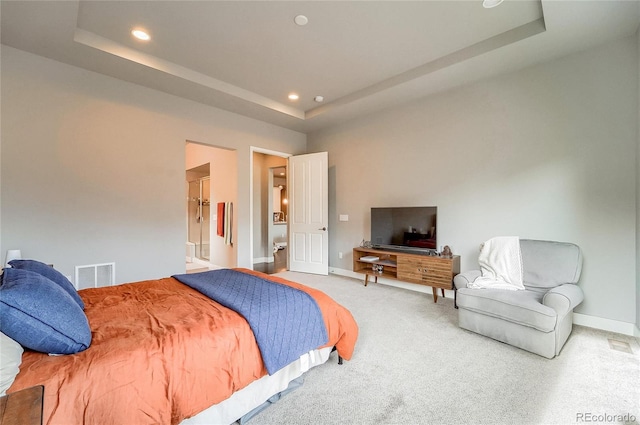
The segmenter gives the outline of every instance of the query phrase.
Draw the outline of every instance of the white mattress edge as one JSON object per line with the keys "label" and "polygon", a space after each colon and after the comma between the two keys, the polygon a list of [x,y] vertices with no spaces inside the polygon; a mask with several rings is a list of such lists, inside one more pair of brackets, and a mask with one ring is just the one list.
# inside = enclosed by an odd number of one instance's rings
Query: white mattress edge
{"label": "white mattress edge", "polygon": [[253,382],[246,387],[236,392],[229,398],[201,412],[195,416],[184,420],[180,425],[194,425],[231,424],[247,413],[259,406],[272,396],[286,389],[291,381],[299,377],[309,369],[324,363],[328,360],[332,347],[313,350],[303,355],[297,360],[272,375],[267,375]]}

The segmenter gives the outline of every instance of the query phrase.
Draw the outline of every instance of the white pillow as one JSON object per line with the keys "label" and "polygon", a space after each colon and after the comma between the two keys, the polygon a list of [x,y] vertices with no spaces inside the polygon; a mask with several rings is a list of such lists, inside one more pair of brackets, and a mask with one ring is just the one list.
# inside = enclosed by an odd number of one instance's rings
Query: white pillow
{"label": "white pillow", "polygon": [[19,371],[19,367],[21,363],[23,350],[22,346],[18,343],[4,334],[0,332],[0,396],[4,396],[6,394],[6,390],[10,387]]}

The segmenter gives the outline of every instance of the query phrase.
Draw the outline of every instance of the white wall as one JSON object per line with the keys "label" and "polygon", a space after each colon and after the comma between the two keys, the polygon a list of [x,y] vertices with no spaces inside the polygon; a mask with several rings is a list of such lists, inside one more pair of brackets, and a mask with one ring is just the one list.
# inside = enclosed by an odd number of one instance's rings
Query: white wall
{"label": "white wall", "polygon": [[2,115],[1,212],[2,247],[21,248],[24,256],[52,263],[65,274],[72,275],[74,266],[111,261],[116,261],[116,281],[123,282],[161,277],[184,272],[186,231],[184,214],[185,142],[189,140],[237,150],[237,261],[239,266],[251,268],[250,231],[250,150],[252,146],[295,154],[307,151],[305,135],[57,62],[2,45],[1,54]]}
{"label": "white wall", "polygon": [[[339,127],[309,135],[309,151],[328,151],[330,164],[330,199],[332,214],[330,226],[330,267],[351,270],[352,264],[351,249],[370,236],[369,210],[374,206],[438,205],[438,245],[450,245],[461,258],[462,270],[477,268],[478,244],[493,236],[512,235],[528,238],[575,242],[583,249],[585,259],[581,283],[586,299],[576,312],[633,324],[636,320],[636,178],[638,65],[636,37],[631,37],[544,64],[442,93],[405,106],[363,118]],[[337,214],[349,214],[349,222],[337,222]],[[337,259],[340,251],[345,253],[343,260]]]}

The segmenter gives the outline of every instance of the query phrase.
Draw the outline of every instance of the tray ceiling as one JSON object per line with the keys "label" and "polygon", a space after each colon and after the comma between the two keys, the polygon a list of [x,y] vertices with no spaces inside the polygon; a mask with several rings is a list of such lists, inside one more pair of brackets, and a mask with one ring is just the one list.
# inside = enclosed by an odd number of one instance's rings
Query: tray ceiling
{"label": "tray ceiling", "polygon": [[[454,1],[69,1],[2,1],[1,6],[1,40],[3,44],[298,131],[309,132],[466,83],[513,70],[634,33],[640,19],[639,1],[547,1],[507,0],[496,8],[484,9],[481,1]],[[144,43],[130,36],[133,28],[144,28],[152,40]],[[297,15],[304,15],[309,22],[301,27],[293,21]],[[298,101],[288,100],[289,93],[299,94]],[[323,96],[324,102],[315,102],[315,96]]]}

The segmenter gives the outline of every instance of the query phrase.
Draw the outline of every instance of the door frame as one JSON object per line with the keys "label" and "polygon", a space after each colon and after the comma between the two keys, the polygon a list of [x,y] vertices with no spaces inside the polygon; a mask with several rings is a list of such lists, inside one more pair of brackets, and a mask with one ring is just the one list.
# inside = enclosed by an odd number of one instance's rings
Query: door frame
{"label": "door frame", "polygon": [[250,188],[249,213],[250,211],[249,241],[251,257],[251,265],[253,268],[254,250],[254,202],[253,204],[254,196],[254,159],[254,153],[258,153],[285,158],[293,157],[293,154],[252,146],[250,146],[249,153],[249,163],[250,175],[249,184]]}

